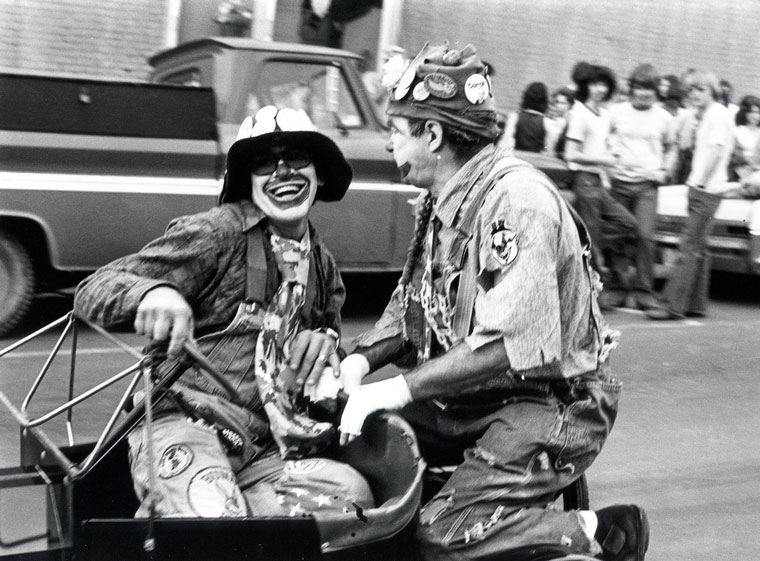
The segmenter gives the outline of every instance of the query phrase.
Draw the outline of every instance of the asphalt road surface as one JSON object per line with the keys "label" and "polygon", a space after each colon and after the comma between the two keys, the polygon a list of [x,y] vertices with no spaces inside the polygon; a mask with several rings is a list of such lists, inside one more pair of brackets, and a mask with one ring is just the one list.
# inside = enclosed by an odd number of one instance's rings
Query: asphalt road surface
{"label": "asphalt road surface", "polygon": [[[650,561],[703,561],[760,559],[757,533],[760,528],[760,358],[760,281],[734,276],[720,276],[713,279],[709,317],[675,322],[651,322],[636,310],[620,310],[606,316],[609,323],[622,332],[620,345],[613,355],[613,368],[625,384],[618,421],[600,457],[588,472],[592,509],[618,502],[643,504],[649,513],[651,529]],[[54,344],[56,336],[50,333],[0,359],[0,389],[18,405]],[[130,358],[93,334],[83,332],[79,342],[76,391],[80,391],[131,363]],[[382,309],[382,302],[392,287],[391,279],[348,278],[349,299],[345,312],[347,339],[369,326]],[[88,439],[97,434],[113,407],[116,391],[107,391],[74,416],[74,429]],[[29,410],[34,417],[65,395],[64,380],[70,358],[65,352],[51,367],[49,378],[35,397]],[[57,296],[37,300],[32,318],[24,324],[16,337],[0,340],[0,349],[66,312],[71,300]],[[18,461],[18,430],[4,408],[0,410],[0,466],[11,466]],[[144,343],[140,338],[125,333],[122,338],[137,349]],[[58,440],[66,437],[62,422],[49,429]],[[0,516],[8,515],[1,503]]]}

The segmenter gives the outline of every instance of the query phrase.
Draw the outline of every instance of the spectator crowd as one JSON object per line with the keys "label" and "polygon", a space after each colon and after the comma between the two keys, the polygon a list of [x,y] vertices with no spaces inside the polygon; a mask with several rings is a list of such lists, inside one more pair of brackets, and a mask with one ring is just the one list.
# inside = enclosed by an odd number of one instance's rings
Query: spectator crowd
{"label": "spectator crowd", "polygon": [[[733,103],[733,85],[711,73],[688,68],[680,77],[673,74],[662,75],[650,64],[639,64],[622,84],[610,67],[579,61],[572,70],[572,85],[559,88],[550,94],[546,83],[532,82],[524,89],[519,110],[504,116],[503,134],[498,144],[504,148],[543,153],[564,159],[573,173],[574,204],[592,237],[592,260],[604,283],[599,305],[608,310],[624,306],[642,309],[650,319],[663,320],[705,315],[710,268],[707,240],[713,216],[722,198],[731,197],[756,198],[760,191],[760,96],[744,95],[737,104]],[[658,186],[669,184],[685,184],[688,188],[688,217],[682,236],[679,258],[659,293],[654,288],[655,236]]]}

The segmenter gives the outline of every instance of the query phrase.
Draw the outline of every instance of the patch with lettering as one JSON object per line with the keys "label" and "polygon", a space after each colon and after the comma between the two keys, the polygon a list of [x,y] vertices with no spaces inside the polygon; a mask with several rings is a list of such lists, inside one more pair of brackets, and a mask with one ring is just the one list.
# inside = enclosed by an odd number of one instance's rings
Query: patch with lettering
{"label": "patch with lettering", "polygon": [[457,83],[450,77],[440,72],[436,72],[426,76],[424,79],[425,86],[432,96],[442,99],[449,99],[455,96],[458,90]]}
{"label": "patch with lettering", "polygon": [[194,512],[200,517],[242,517],[246,515],[245,501],[232,471],[229,467],[209,467],[202,470],[193,477],[187,489],[188,501]]}
{"label": "patch with lettering", "polygon": [[515,232],[507,227],[502,219],[491,224],[491,237],[490,248],[492,256],[503,266],[510,265],[516,258],[518,254],[518,249],[519,235]]}
{"label": "patch with lettering", "polygon": [[159,462],[158,475],[165,480],[176,476],[182,473],[189,467],[193,460],[194,456],[192,450],[187,446],[183,444],[176,444],[168,447],[163,453]]}
{"label": "patch with lettering", "polygon": [[284,468],[285,473],[298,475],[314,473],[325,468],[327,464],[323,459],[304,459],[300,460],[288,461]]}

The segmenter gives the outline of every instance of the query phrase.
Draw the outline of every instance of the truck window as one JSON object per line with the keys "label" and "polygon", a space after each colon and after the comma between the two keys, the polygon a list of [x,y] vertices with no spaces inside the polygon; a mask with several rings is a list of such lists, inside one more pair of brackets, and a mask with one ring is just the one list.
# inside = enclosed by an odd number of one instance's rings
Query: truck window
{"label": "truck window", "polygon": [[286,61],[268,61],[263,67],[259,78],[252,91],[248,93],[246,112],[253,115],[258,108],[271,104],[279,108],[288,107],[306,112],[310,117],[318,129],[330,129],[340,125],[347,128],[363,128],[365,124],[351,90],[340,68],[329,64],[302,63]]}

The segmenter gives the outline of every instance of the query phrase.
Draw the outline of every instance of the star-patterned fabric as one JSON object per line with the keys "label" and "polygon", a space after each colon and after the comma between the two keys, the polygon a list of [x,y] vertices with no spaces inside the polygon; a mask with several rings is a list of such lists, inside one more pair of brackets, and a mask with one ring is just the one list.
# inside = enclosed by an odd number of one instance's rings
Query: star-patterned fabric
{"label": "star-patterned fabric", "polygon": [[316,422],[298,410],[295,399],[297,390],[294,386],[295,374],[287,364],[290,344],[298,331],[300,310],[303,305],[308,274],[310,245],[307,232],[304,239],[299,242],[271,234],[272,251],[282,278],[281,283],[265,314],[262,329],[257,342],[255,368],[256,379],[269,421],[272,434],[284,459],[300,458],[318,453],[329,444],[334,434],[332,423]]}

